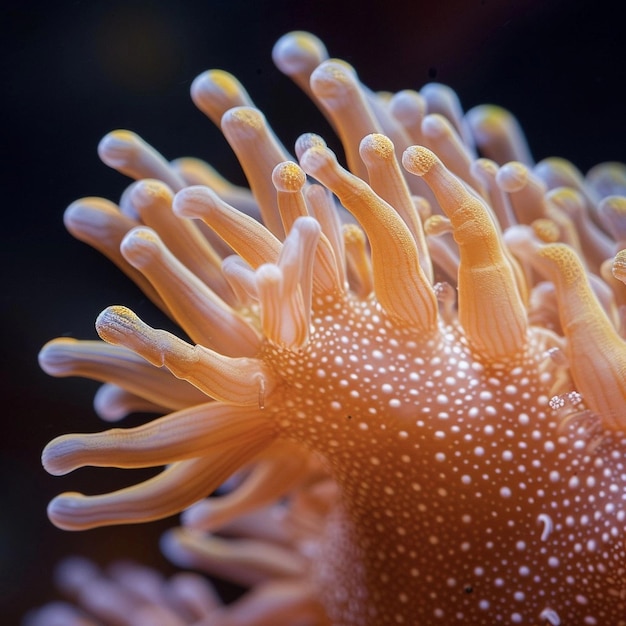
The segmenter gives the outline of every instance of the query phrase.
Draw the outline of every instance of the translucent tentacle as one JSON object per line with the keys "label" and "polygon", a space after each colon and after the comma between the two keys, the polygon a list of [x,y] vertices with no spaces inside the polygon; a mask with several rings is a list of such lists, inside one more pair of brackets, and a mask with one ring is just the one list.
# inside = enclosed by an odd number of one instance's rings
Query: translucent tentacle
{"label": "translucent tentacle", "polygon": [[212,189],[226,202],[244,213],[255,217],[259,216],[258,206],[249,188],[236,185],[232,183],[219,174],[211,165],[200,159],[189,157],[182,157],[171,162],[172,166],[184,179],[187,186],[203,185]]}
{"label": "translucent tentacle", "polygon": [[232,108],[242,106],[253,107],[254,103],[241,83],[231,74],[225,71],[215,69],[204,72],[194,79],[191,88],[191,97],[195,105],[218,127],[225,112]]}
{"label": "translucent tentacle", "polygon": [[458,284],[459,292],[459,320],[466,333],[471,344],[479,353],[488,357],[501,359],[520,353],[526,344],[527,318],[525,308],[518,289],[516,278],[500,237],[488,212],[479,198],[468,192],[465,186],[445,168],[439,159],[427,148],[417,146],[407,149],[402,162],[409,172],[423,177],[430,186],[454,227],[454,236],[460,250],[460,260]]}
{"label": "translucent tentacle", "polygon": [[423,97],[426,104],[426,110],[428,114],[438,114],[442,116],[450,122],[458,135],[469,149],[473,151],[474,147],[474,138],[471,133],[464,118],[462,105],[456,92],[448,86],[440,83],[433,82],[425,84],[420,90],[420,95]]}
{"label": "translucent tentacle", "polygon": [[526,235],[520,226],[507,236],[520,253],[526,253],[539,271],[548,275],[555,285],[562,329],[567,339],[567,354],[572,376],[588,407],[598,415],[606,428],[618,431],[625,431],[624,400],[626,396],[626,344],[620,337],[595,296],[584,268],[575,252],[565,244],[553,244],[543,245],[534,238]]}
{"label": "translucent tentacle", "polygon": [[587,173],[585,177],[585,182],[598,197],[602,199],[608,196],[626,196],[626,164],[618,162],[605,162],[592,167]]}
{"label": "translucent tentacle", "polygon": [[277,264],[265,264],[256,270],[256,285],[261,305],[261,319],[264,335],[277,344],[294,349],[303,345],[308,341],[310,326],[310,309],[312,294],[313,265],[316,247],[319,240],[320,232],[319,224],[311,217],[302,217],[297,220],[286,239]]}
{"label": "translucent tentacle", "polygon": [[118,385],[128,391],[167,409],[180,409],[196,403],[205,403],[206,395],[185,381],[175,378],[165,368],[157,369],[133,352],[123,347],[110,345],[99,341],[83,341],[67,338],[59,338],[49,342],[40,350],[39,363],[43,370],[50,375],[59,377],[80,376]]}
{"label": "translucent tentacle", "polygon": [[477,146],[483,155],[501,165],[510,161],[518,161],[529,166],[533,166],[533,159],[524,134],[516,118],[508,110],[492,105],[480,105],[469,110],[465,116]]}
{"label": "translucent tentacle", "polygon": [[281,240],[284,236],[284,230],[280,219],[275,190],[272,183],[272,171],[277,164],[289,160],[290,156],[282,146],[268,125],[263,114],[252,107],[237,107],[226,112],[223,116],[221,122],[222,131],[236,154],[245,174],[253,194],[258,204],[265,226]]}
{"label": "translucent tentacle", "polygon": [[547,200],[571,219],[580,243],[580,252],[591,271],[598,273],[601,263],[612,255],[614,243],[592,220],[584,197],[580,192],[571,188],[560,187],[552,190],[547,194]]}
{"label": "translucent tentacle", "polygon": [[270,392],[274,383],[270,373],[263,361],[247,357],[235,358],[225,356],[199,345],[193,346],[166,331],[154,329],[142,321],[129,309],[119,306],[106,308],[96,319],[96,328],[101,337],[109,343],[126,346],[157,367],[165,366],[177,377],[188,381],[212,398],[242,406],[250,405],[263,406],[265,394]]}
{"label": "translucent tentacle", "polygon": [[152,178],[160,180],[176,191],[184,187],[184,180],[179,176],[162,155],[134,132],[126,130],[117,130],[109,133],[101,140],[98,146],[98,153],[102,161],[110,167],[136,180],[147,178]]}
{"label": "translucent tentacle", "polygon": [[106,383],[100,386],[94,397],[94,408],[99,417],[103,420],[109,422],[116,422],[122,419],[131,413],[138,412],[165,413],[167,408],[152,402],[151,402],[116,385]]}
{"label": "translucent tentacle", "polygon": [[373,290],[371,261],[368,253],[366,236],[362,229],[356,224],[345,224],[343,228],[344,245],[346,254],[347,270],[348,279],[352,290],[361,298],[366,298]]}
{"label": "translucent tentacle", "polygon": [[306,571],[306,561],[304,557],[291,550],[264,542],[248,539],[230,540],[182,528],[177,528],[166,533],[162,538],[161,547],[166,556],[181,567],[191,567],[246,586],[252,586],[272,578],[302,577]]}
{"label": "translucent tentacle", "polygon": [[248,215],[242,213],[226,203],[209,188],[201,186],[187,187],[176,195],[173,204],[174,212],[180,216],[201,219],[223,239],[244,259],[255,268],[264,263],[271,263],[277,260],[281,247],[281,242],[261,224]]}
{"label": "translucent tentacle", "polygon": [[113,429],[99,433],[63,435],[54,439],[43,449],[42,462],[46,470],[52,475],[63,475],[83,466],[135,468],[158,466],[208,454],[235,450],[241,442],[246,445],[251,441],[271,440],[275,433],[272,425],[257,408],[237,407],[210,402],[179,411],[152,421],[138,427],[125,429]]}
{"label": "translucent tentacle", "polygon": [[421,221],[411,197],[405,178],[396,159],[393,144],[389,138],[379,134],[371,134],[362,139],[360,146],[360,154],[367,168],[370,185],[375,192],[395,209],[405,222],[413,236],[418,250],[420,265],[429,281],[433,281],[432,264],[429,256]]}
{"label": "translucent tentacle", "polygon": [[253,356],[258,352],[260,345],[260,337],[257,331],[238,313],[224,302],[202,281],[182,264],[175,255],[166,248],[155,231],[145,228],[138,228],[132,230],[123,240],[121,248],[126,259],[149,279],[178,323],[193,341],[229,356]]}
{"label": "translucent tentacle", "polygon": [[[345,256],[345,250],[340,219],[331,193],[320,185],[314,184],[307,188],[305,196],[313,214],[321,226],[323,235],[328,242],[334,261],[334,268],[336,272],[337,288],[343,290],[346,281]],[[324,255],[331,256],[329,252]]]}
{"label": "translucent tentacle", "polygon": [[378,301],[387,312],[405,324],[415,326],[429,332],[435,330],[437,317],[435,296],[430,283],[419,264],[419,256],[415,242],[407,226],[394,209],[372,191],[366,183],[341,167],[330,150],[318,146],[310,149],[302,156],[301,163],[304,170],[319,180],[336,194],[347,209],[353,213],[366,231],[372,250],[372,264],[374,287]]}
{"label": "translucent tentacle", "polygon": [[368,134],[382,131],[373,113],[353,68],[343,61],[329,60],[318,66],[311,76],[311,87],[316,99],[331,118],[344,148],[349,169],[364,180],[367,175],[366,170],[360,158],[358,150],[361,139]]}
{"label": "translucent tentacle", "polygon": [[232,301],[232,295],[220,271],[221,257],[210,244],[191,220],[183,219],[173,213],[172,207],[174,195],[170,188],[160,181],[152,180],[142,180],[131,186],[130,199],[144,224],[159,233],[165,245],[177,259],[221,297],[227,301]]}
{"label": "translucent tentacle", "polygon": [[272,51],[272,58],[277,68],[283,73],[288,76],[312,99],[315,99],[310,86],[310,77],[317,66],[327,59],[329,55],[323,42],[310,33],[302,31],[295,31],[286,34],[279,38]]}
{"label": "translucent tentacle", "polygon": [[169,466],[158,475],[142,483],[107,494],[88,496],[73,492],[63,493],[53,499],[48,506],[48,516],[57,527],[67,530],[82,530],[100,526],[144,522],[162,518],[175,514],[214,491],[220,484],[270,443],[264,438],[224,452],[219,452],[196,459],[177,462]]}
{"label": "translucent tentacle", "polygon": [[422,120],[422,133],[427,141],[427,146],[437,154],[449,170],[484,195],[481,182],[472,175],[471,165],[475,157],[462,141],[458,133],[451,122],[441,114],[429,114]]}
{"label": "translucent tentacle", "polygon": [[612,236],[614,240],[614,252],[626,248],[626,197],[622,196],[607,196],[600,203],[598,209],[599,218],[606,229]]}
{"label": "translucent tentacle", "polygon": [[278,501],[304,477],[308,470],[307,457],[295,450],[296,454],[286,454],[273,458],[259,460],[249,475],[241,485],[226,495],[203,500],[184,512],[182,519],[184,526],[198,530],[213,531],[220,529],[223,525],[261,507]]}

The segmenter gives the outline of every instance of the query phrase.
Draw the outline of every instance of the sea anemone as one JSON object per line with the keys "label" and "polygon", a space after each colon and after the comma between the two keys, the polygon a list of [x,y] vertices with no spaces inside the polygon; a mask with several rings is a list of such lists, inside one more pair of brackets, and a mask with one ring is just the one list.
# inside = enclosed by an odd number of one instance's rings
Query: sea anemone
{"label": "sea anemone", "polygon": [[[160,474],[136,486],[101,495],[62,494],[49,503],[48,516],[57,527],[73,530],[154,520],[183,511],[182,526],[166,534],[161,547],[174,562],[252,587],[248,593],[229,607],[218,605],[179,623],[241,624],[426,625],[437,624],[626,625],[626,343],[626,167],[615,163],[601,163],[584,176],[566,160],[550,158],[535,165],[514,116],[497,106],[479,106],[463,114],[456,93],[439,83],[390,95],[370,92],[347,63],[329,58],[321,41],[298,31],[280,38],[272,53],[277,66],[311,96],[336,130],[345,151],[346,169],[318,135],[303,134],[295,144],[296,164],[234,76],[214,69],[199,76],[192,85],[192,100],[221,128],[242,166],[252,191],[231,185],[204,162],[186,157],[170,163],[135,134],[120,129],[105,136],[98,149],[103,162],[135,179],[117,205],[101,198],[82,198],[68,207],[64,220],[71,233],[109,256],[184,331],[186,338],[150,326],[125,306],[109,306],[96,320],[100,341],[55,340],[44,346],[39,359],[45,371],[56,376],[80,375],[104,382],[94,401],[101,416],[114,421],[136,410],[166,414],[139,427],[57,437],[43,450],[43,465],[56,476],[86,465],[129,468],[165,466]],[[62,578],[67,585],[85,565],[74,563]],[[98,584],[83,597],[99,598]],[[205,499],[222,485],[221,495]]]}

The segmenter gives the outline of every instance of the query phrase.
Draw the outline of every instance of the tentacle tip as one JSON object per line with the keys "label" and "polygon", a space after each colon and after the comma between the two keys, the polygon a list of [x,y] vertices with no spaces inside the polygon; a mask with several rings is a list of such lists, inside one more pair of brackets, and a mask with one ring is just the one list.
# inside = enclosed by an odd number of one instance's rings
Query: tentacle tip
{"label": "tentacle tip", "polygon": [[529,180],[530,173],[527,167],[522,163],[515,161],[511,161],[500,167],[496,176],[496,182],[502,191],[509,193],[513,193],[519,191],[525,187]]}
{"label": "tentacle tip", "polygon": [[301,159],[303,154],[310,148],[317,146],[318,147],[326,148],[327,145],[323,138],[313,133],[306,133],[300,136],[299,136],[295,144],[295,151],[298,159]]}
{"label": "tentacle tip", "polygon": [[158,201],[163,201],[170,203],[173,197],[173,193],[169,186],[160,180],[152,179],[143,179],[130,186],[130,199],[133,205],[139,209],[149,206]]}
{"label": "tentacle tip", "polygon": [[82,494],[77,492],[65,492],[52,499],[48,505],[47,510],[48,519],[59,529],[72,531],[85,529],[95,526],[86,524],[80,519],[82,511],[81,502],[86,497]]}
{"label": "tentacle tip", "polygon": [[128,406],[118,401],[116,402],[115,394],[110,392],[116,387],[106,384],[99,388],[94,397],[93,403],[94,409],[100,419],[106,422],[118,422],[129,415],[132,410],[129,410]]}
{"label": "tentacle tip", "polygon": [[71,369],[71,365],[73,360],[67,350],[68,346],[76,344],[77,340],[69,338],[56,338],[46,343],[41,349],[38,355],[38,363],[42,370],[47,374],[53,376],[62,376]]}
{"label": "tentacle tip", "polygon": [[318,220],[311,216],[299,216],[294,223],[294,228],[306,237],[314,237],[316,242],[316,237],[321,234],[321,226]]}
{"label": "tentacle tip", "polygon": [[103,162],[110,167],[115,168],[123,166],[128,163],[131,156],[140,146],[141,140],[137,134],[131,131],[120,129],[108,133],[102,138],[98,145],[97,151],[100,158]]}
{"label": "tentacle tip", "polygon": [[109,343],[116,344],[120,343],[122,338],[137,331],[139,319],[136,314],[126,307],[119,305],[115,305],[106,308],[99,314],[96,320],[95,325],[96,330],[101,339]]}
{"label": "tentacle tip", "polygon": [[611,235],[617,240],[622,240],[626,238],[626,197],[617,195],[608,195],[599,202],[598,209],[598,214],[602,224]]}
{"label": "tentacle tip", "polygon": [[180,528],[173,528],[162,534],[159,543],[162,554],[173,563],[182,568],[194,567],[193,559],[184,545],[185,535],[191,532],[196,532],[191,530]]}
{"label": "tentacle tip", "polygon": [[193,102],[199,107],[207,97],[214,97],[218,95],[232,100],[240,91],[240,85],[236,78],[231,74],[223,70],[213,69],[204,72],[199,75],[193,80],[190,91]]}
{"label": "tentacle tip", "polygon": [[206,521],[212,510],[211,501],[204,499],[192,505],[181,513],[181,522],[184,527],[196,530],[207,530]]}
{"label": "tentacle tip", "polygon": [[336,59],[329,59],[320,64],[312,73],[310,79],[310,85],[315,95],[321,98],[330,98],[342,95],[351,90],[354,85],[356,78],[356,74],[353,68],[346,62]]}
{"label": "tentacle tip", "polygon": [[431,113],[433,114],[426,115],[422,121],[421,129],[424,135],[425,136],[432,139],[436,139],[448,134],[450,130],[450,125],[442,114]]}
{"label": "tentacle tip", "polygon": [[553,220],[545,218],[540,218],[532,222],[531,227],[535,235],[541,242],[548,243],[553,243],[558,241],[560,232],[557,224]]}
{"label": "tentacle tip", "polygon": [[283,272],[278,265],[271,263],[266,263],[261,265],[256,269],[255,276],[257,286],[266,284],[277,285],[281,285],[283,278]]}
{"label": "tentacle tip", "polygon": [[81,198],[68,205],[63,214],[63,221],[66,228],[70,233],[76,230],[81,230],[81,226],[86,220],[84,199]]}
{"label": "tentacle tip", "polygon": [[64,210],[63,221],[66,229],[77,238],[83,233],[99,228],[103,222],[99,215],[104,211],[110,214],[118,211],[117,207],[111,202],[102,198],[92,197],[86,197],[75,200]]}
{"label": "tentacle tip", "polygon": [[272,51],[272,58],[277,68],[286,75],[290,76],[309,69],[318,65],[328,58],[328,53],[326,48],[322,41],[314,35],[305,31],[294,31],[284,35],[278,39]]}
{"label": "tentacle tip", "polygon": [[336,157],[332,151],[324,146],[318,145],[313,145],[304,152],[300,158],[300,165],[305,172],[316,178],[316,174],[325,167],[337,163]]}
{"label": "tentacle tip", "polygon": [[145,266],[159,254],[162,244],[160,239],[156,232],[151,229],[144,227],[136,227],[127,233],[120,245],[120,249],[124,257],[130,264],[139,269]]}
{"label": "tentacle tip", "polygon": [[389,104],[393,116],[406,126],[410,126],[414,125],[422,119],[426,111],[426,103],[424,98],[419,92],[412,90],[403,90],[393,95]]}
{"label": "tentacle tip", "polygon": [[275,187],[278,191],[289,192],[298,192],[303,188],[306,182],[306,175],[299,165],[291,161],[286,161],[277,165],[272,172],[272,180]]}
{"label": "tentacle tip", "polygon": [[496,162],[490,159],[482,157],[475,160],[471,165],[472,173],[483,173],[490,176],[496,176],[498,171],[498,166]]}
{"label": "tentacle tip", "polygon": [[566,244],[557,242],[539,247],[536,252],[537,257],[543,259],[549,263],[553,272],[557,273],[564,285],[571,285],[584,278],[585,272],[574,250]]}
{"label": "tentacle tip", "polygon": [[435,154],[430,150],[422,146],[411,146],[403,152],[402,161],[403,166],[408,172],[417,176],[423,176],[428,173],[438,160]]}
{"label": "tentacle tip", "polygon": [[379,133],[373,133],[364,137],[361,141],[359,148],[359,153],[366,164],[373,159],[387,161],[395,156],[393,141],[386,136]]}
{"label": "tentacle tip", "polygon": [[452,232],[453,228],[449,218],[439,214],[435,214],[428,217],[424,222],[424,230],[427,235],[432,236],[440,236]]}
{"label": "tentacle tip", "polygon": [[172,205],[173,212],[179,217],[194,218],[199,218],[214,206],[218,198],[216,194],[208,187],[201,185],[197,185],[183,188],[175,194]]}
{"label": "tentacle tip", "polygon": [[480,135],[479,139],[488,137],[495,133],[498,133],[502,127],[510,122],[512,117],[509,111],[497,105],[480,105],[471,109],[467,112],[466,117],[475,134]]}
{"label": "tentacle tip", "polygon": [[579,215],[586,216],[587,203],[584,195],[577,189],[567,186],[561,186],[548,191],[547,195],[548,199],[561,203],[559,204],[572,215]]}
{"label": "tentacle tip", "polygon": [[221,119],[221,128],[226,134],[234,132],[245,136],[256,137],[265,127],[265,117],[258,109],[248,106],[238,106],[230,109],[225,112]]}
{"label": "tentacle tip", "polygon": [[70,452],[69,448],[74,449],[76,447],[71,440],[70,436],[64,435],[54,439],[45,446],[42,452],[41,459],[42,465],[47,472],[54,476],[60,476],[68,474],[73,469],[68,467],[63,461],[66,456]]}

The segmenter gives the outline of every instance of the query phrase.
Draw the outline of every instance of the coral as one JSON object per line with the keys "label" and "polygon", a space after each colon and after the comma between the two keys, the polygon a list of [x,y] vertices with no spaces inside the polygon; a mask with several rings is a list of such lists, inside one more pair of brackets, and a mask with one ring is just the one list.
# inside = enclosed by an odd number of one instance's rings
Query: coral
{"label": "coral", "polygon": [[[585,177],[564,159],[547,159],[535,165],[514,116],[495,106],[479,106],[463,114],[455,92],[437,83],[391,95],[370,92],[347,63],[329,58],[322,43],[308,33],[290,33],[273,48],[276,65],[312,97],[333,125],[345,149],[346,169],[318,135],[301,135],[295,147],[298,163],[285,150],[236,78],[217,69],[200,75],[191,88],[195,104],[221,128],[244,169],[251,191],[232,186],[201,160],[184,158],[170,163],[132,132],[115,130],[103,139],[98,150],[104,163],[136,179],[117,204],[96,197],[77,200],[64,215],[69,231],[108,255],[184,331],[186,338],[150,326],[126,307],[109,306],[95,323],[102,342],[56,339],[42,348],[40,363],[55,376],[81,375],[103,381],[95,406],[104,419],[116,420],[135,410],[165,414],[139,427],[59,436],[44,449],[43,466],[57,476],[87,465],[131,468],[165,466],[160,474],[142,484],[104,495],[61,494],[49,504],[49,517],[58,527],[75,530],[156,519],[183,511],[182,526],[164,536],[162,549],[173,561],[253,588],[241,601],[168,623],[255,624],[589,624],[626,625],[625,391],[626,375],[624,256],[626,190],[624,165],[599,164]],[[100,595],[85,591],[88,611]],[[202,499],[225,483],[221,496]]]}

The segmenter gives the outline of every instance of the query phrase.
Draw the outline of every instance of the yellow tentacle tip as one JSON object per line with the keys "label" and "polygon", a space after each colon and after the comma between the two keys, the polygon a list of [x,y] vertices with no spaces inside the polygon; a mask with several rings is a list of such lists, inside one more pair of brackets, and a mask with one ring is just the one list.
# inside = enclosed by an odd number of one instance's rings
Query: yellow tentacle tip
{"label": "yellow tentacle tip", "polygon": [[584,270],[575,252],[568,245],[556,243],[542,247],[537,250],[537,256],[550,262],[558,268],[558,275],[564,287],[570,286],[584,278]]}
{"label": "yellow tentacle tip", "polygon": [[300,166],[295,163],[290,161],[286,161],[277,165],[272,172],[272,180],[274,185],[278,191],[291,192],[298,192],[303,188],[306,182],[306,175]]}
{"label": "yellow tentacle tip", "polygon": [[226,129],[234,127],[243,132],[248,129],[255,132],[261,129],[265,126],[265,119],[262,113],[253,107],[242,106],[236,107],[225,112],[221,122],[222,128],[226,133]]}
{"label": "yellow tentacle tip", "polygon": [[126,327],[133,328],[137,327],[139,319],[135,313],[125,306],[117,305],[108,307],[100,313],[96,320],[96,328],[98,332],[102,331],[106,334],[112,323],[124,325]]}
{"label": "yellow tentacle tip", "polygon": [[531,226],[534,233],[538,238],[540,240],[545,243],[553,243],[559,240],[559,228],[552,220],[545,218],[540,218],[532,222]]}
{"label": "yellow tentacle tip", "polygon": [[359,151],[361,156],[366,164],[374,158],[375,159],[388,160],[394,157],[394,146],[391,140],[384,135],[378,133],[374,133],[364,137],[360,144]]}
{"label": "yellow tentacle tip", "polygon": [[402,159],[402,164],[407,171],[417,176],[425,176],[439,160],[433,152],[422,146],[411,146],[405,150]]}

